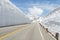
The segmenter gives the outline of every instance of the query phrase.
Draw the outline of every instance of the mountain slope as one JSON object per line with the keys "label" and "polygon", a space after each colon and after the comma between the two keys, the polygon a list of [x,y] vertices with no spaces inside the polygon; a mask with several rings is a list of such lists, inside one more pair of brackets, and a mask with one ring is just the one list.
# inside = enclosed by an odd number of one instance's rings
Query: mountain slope
{"label": "mountain slope", "polygon": [[60,34],[60,8],[56,8],[58,9],[53,10],[50,14],[43,18],[44,20],[41,22],[43,23],[50,28],[50,30],[57,32],[59,32]]}

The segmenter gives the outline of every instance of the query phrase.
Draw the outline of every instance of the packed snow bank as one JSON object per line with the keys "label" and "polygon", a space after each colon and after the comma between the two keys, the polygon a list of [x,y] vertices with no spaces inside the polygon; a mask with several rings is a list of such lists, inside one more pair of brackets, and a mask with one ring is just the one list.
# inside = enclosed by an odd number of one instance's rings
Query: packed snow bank
{"label": "packed snow bank", "polygon": [[30,21],[23,13],[23,12],[12,3],[8,0],[0,0],[0,26],[4,26],[8,25],[19,24],[30,23]]}
{"label": "packed snow bank", "polygon": [[60,33],[60,8],[56,8],[58,9],[53,10],[50,14],[43,18],[43,19],[42,23],[48,26],[48,28],[52,31]]}

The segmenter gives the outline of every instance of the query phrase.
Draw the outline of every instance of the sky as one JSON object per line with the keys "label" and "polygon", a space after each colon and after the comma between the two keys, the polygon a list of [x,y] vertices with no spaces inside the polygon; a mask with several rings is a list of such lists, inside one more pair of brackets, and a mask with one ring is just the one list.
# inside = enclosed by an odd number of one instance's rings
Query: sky
{"label": "sky", "polygon": [[35,16],[36,17],[41,16],[45,16],[49,14],[50,12],[59,7],[60,7],[60,0],[9,0],[24,12],[24,14],[26,14],[28,16],[33,16],[31,17]]}

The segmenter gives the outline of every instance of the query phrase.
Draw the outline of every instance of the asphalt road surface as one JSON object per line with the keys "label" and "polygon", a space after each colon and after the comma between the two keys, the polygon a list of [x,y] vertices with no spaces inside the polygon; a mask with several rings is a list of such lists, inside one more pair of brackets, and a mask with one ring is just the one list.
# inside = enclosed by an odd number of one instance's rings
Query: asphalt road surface
{"label": "asphalt road surface", "polygon": [[36,22],[34,23],[22,25],[12,26],[8,27],[0,28],[0,40],[56,40],[54,37],[47,32],[46,33],[46,29],[45,31],[38,22]]}

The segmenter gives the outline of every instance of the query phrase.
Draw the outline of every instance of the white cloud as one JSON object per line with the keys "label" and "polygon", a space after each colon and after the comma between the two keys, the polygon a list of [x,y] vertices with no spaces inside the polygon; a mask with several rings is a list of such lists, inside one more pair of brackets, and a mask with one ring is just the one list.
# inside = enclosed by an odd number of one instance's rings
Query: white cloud
{"label": "white cloud", "polygon": [[43,13],[43,10],[41,8],[34,6],[32,8],[28,8],[28,12],[29,12],[28,16],[31,20],[32,19],[35,17],[36,18]]}
{"label": "white cloud", "polygon": [[31,8],[28,8],[29,13],[32,15],[41,15],[43,11],[42,9],[35,6]]}
{"label": "white cloud", "polygon": [[56,7],[52,4],[48,5],[50,4],[45,4],[44,6],[43,4],[40,6],[38,6],[46,10],[50,10],[50,11],[55,9]]}
{"label": "white cloud", "polygon": [[32,15],[28,14],[27,13],[27,17],[31,20],[35,19],[34,18]]}

